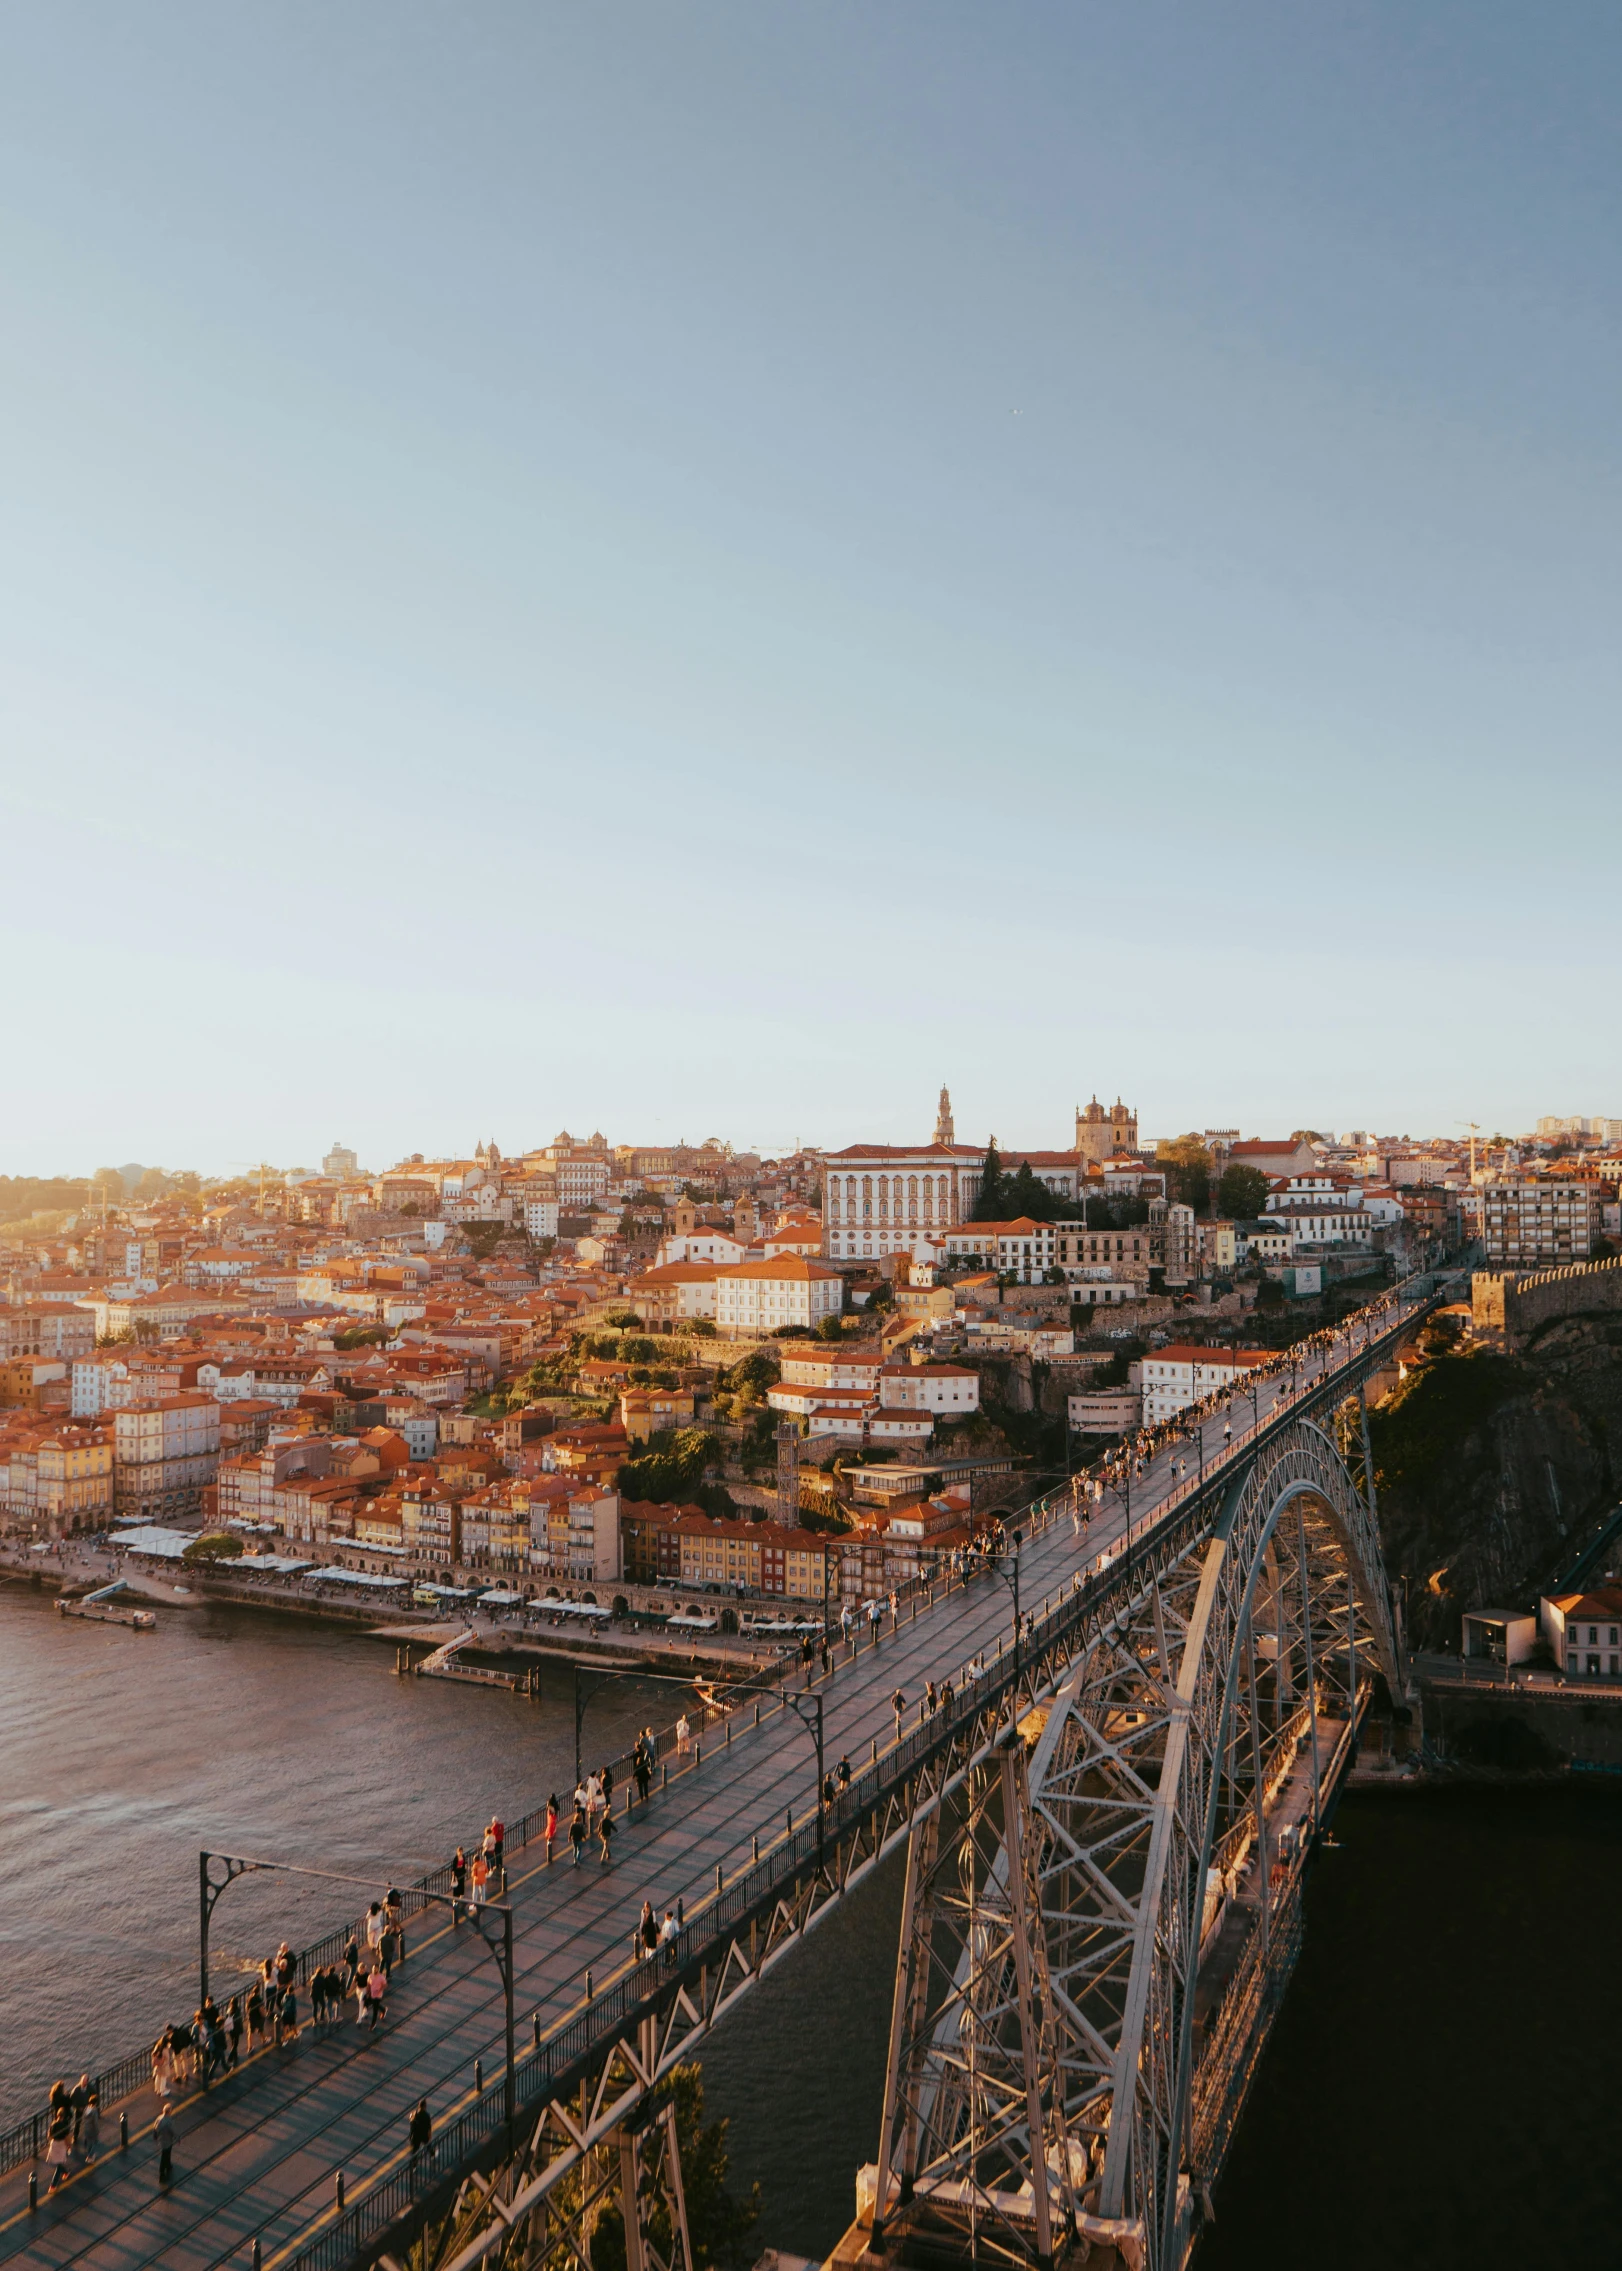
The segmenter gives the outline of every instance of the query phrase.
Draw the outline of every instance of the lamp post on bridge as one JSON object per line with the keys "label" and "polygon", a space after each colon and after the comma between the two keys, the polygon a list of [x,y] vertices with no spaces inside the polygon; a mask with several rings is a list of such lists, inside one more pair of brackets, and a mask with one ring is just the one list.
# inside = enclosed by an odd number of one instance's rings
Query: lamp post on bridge
{"label": "lamp post on bridge", "polygon": [[1015,1530],[1006,1534],[1004,1542],[998,1553],[984,1556],[985,1567],[1009,1588],[1012,1594],[1014,1622],[1013,1637],[1013,1669],[1016,1686],[1020,1667],[1020,1552],[1024,1534]]}
{"label": "lamp post on bridge", "polygon": [[[819,1870],[824,1866],[825,1850],[824,1836],[825,1790],[826,1772],[824,1746],[824,1696],[820,1690],[794,1690],[784,1686],[775,1688],[771,1682],[737,1682],[725,1691],[725,1697],[740,1693],[776,1693],[784,1705],[793,1710],[814,1743],[817,1766],[816,1792],[817,1856]],[[814,1719],[807,1719],[807,1711],[814,1713]]]}
{"label": "lamp post on bridge", "polygon": [[[498,1966],[503,1983],[505,2030],[505,2118],[510,2131],[516,2115],[516,2069],[512,1909],[509,1903],[469,1903],[419,1884],[411,1888],[421,1901],[450,1909],[454,1923],[465,1909]],[[243,1875],[261,1872],[293,1874],[375,1892],[375,1881],[277,1861],[199,1851],[200,2001],[209,2000],[209,1942],[212,1914],[224,1892]],[[498,1936],[493,1937],[485,1920],[500,1920]]]}
{"label": "lamp post on bridge", "polygon": [[633,1679],[659,1684],[671,1684],[698,1691],[698,1682],[691,1676],[660,1673],[640,1670],[609,1669],[584,1675],[589,1684],[582,1686],[582,1668],[576,1662],[574,1670],[575,1742],[574,1755],[576,1788],[582,1780],[582,1735],[585,1712],[590,1701],[604,1687],[616,1680]]}

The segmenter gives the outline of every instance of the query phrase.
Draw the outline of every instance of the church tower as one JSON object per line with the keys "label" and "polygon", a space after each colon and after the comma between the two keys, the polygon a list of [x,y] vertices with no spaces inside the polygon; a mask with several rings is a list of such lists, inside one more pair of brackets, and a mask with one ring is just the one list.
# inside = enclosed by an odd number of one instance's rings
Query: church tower
{"label": "church tower", "polygon": [[954,1144],[954,1125],[948,1088],[944,1084],[939,1092],[938,1110],[933,1139],[934,1144],[950,1147]]}

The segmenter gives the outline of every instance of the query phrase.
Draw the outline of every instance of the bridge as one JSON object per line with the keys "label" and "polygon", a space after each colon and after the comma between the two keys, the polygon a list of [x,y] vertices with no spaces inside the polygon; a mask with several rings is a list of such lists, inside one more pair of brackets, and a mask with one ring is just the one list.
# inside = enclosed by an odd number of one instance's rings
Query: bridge
{"label": "bridge", "polygon": [[[253,2057],[176,2108],[175,2184],[154,2187],[145,2056],[103,2077],[103,2156],[58,2193],[30,2198],[45,2137],[41,2120],[0,2139],[0,2262],[192,2271],[474,2271],[589,2264],[591,2232],[606,2206],[623,2204],[629,2271],[692,2271],[665,2077],[886,1855],[905,1848],[905,1887],[881,2132],[839,2260],[871,2270],[992,2262],[1041,2270],[1088,2245],[1096,2264],[1171,2271],[1187,2258],[1300,1943],[1302,1876],[1378,1679],[1403,1694],[1405,1656],[1379,1548],[1363,1392],[1441,1296],[1417,1280],[1164,1430],[1135,1459],[1075,1479],[1011,1519],[1006,1550],[969,1575],[938,1579],[820,1663],[692,1710],[693,1740],[666,1751],[650,1802],[619,1816],[612,1868],[548,1863],[538,1814],[509,1825],[507,1887],[474,1921],[454,1917],[445,1869],[406,1891],[409,1949],[376,2039],[347,2022]],[[651,1962],[630,1955],[643,1895],[683,1892],[680,1930]],[[203,1856],[203,1918],[243,1868],[284,1865],[255,1856]],[[432,2155],[407,2152],[407,2115],[425,2095],[436,2115]],[[348,1926],[302,1956],[299,1975],[336,1958]],[[841,1759],[851,1776],[821,1803],[821,1775]],[[119,2098],[132,2143],[118,2149]],[[378,1887],[350,1891],[351,1916]]]}

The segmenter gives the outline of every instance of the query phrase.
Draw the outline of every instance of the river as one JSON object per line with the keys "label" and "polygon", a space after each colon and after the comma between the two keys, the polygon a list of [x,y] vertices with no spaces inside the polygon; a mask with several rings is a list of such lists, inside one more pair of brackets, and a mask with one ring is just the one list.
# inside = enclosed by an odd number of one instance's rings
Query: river
{"label": "river", "polygon": [[[1216,2197],[1218,2225],[1199,2253],[1199,2270],[1448,2270],[1574,2251],[1602,2261],[1616,2220],[1610,2146],[1622,1985],[1611,1966],[1622,1793],[1605,1787],[1350,1794],[1309,1884],[1307,1945]],[[573,1713],[563,1673],[540,1704],[472,1687],[392,1678],[390,1649],[347,1628],[235,1608],[163,1613],[153,1634],[59,1618],[52,1597],[0,1583],[0,2123],[32,2109],[49,2080],[135,2047],[195,2000],[197,1849],[269,1854],[365,1879],[416,1873],[480,1830],[493,1809],[512,1816],[572,1776]],[[901,1878],[890,1865],[718,2030],[704,2057],[708,2114],[729,2117],[735,2189],[762,2184],[761,2243],[823,2256],[851,2220],[855,2167],[874,2153]],[[340,1889],[266,1876],[235,1885],[217,1912],[215,1946],[254,1957],[281,1936],[309,1938],[348,1912]],[[618,1752],[636,1724],[666,1713],[656,1690],[624,1688],[591,1704],[587,1753]]]}

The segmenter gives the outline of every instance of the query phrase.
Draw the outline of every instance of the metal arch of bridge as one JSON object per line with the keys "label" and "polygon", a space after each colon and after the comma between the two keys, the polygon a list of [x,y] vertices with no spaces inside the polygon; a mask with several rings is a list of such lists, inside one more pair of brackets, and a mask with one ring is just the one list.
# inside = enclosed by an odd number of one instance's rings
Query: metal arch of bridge
{"label": "metal arch of bridge", "polygon": [[[1082,1575],[1038,1618],[1017,1662],[1003,1650],[942,1709],[861,1772],[821,1819],[807,1817],[702,1905],[695,1904],[671,1954],[673,1967],[630,1966],[519,2061],[517,2120],[509,2127],[482,2108],[459,2139],[442,2134],[435,2182],[388,2176],[276,2260],[290,2271],[349,2271],[411,2259],[423,2271],[468,2271],[484,2261],[515,2271],[551,2261],[564,2203],[659,2085],[741,1995],[791,1952],[835,1902],[932,1815],[944,1842],[947,1805],[960,1798],[972,1810],[1010,1729],[1069,1690],[1080,1667],[1130,1629],[1145,1600],[1168,1600],[1176,1573],[1206,1549],[1236,1510],[1235,1469],[1254,1467],[1312,1410],[1326,1414],[1352,1395],[1435,1303],[1433,1296],[1396,1319],[1281,1419],[1265,1421],[1258,1435],[1099,1572]],[[1067,1489],[1029,1510],[1031,1516],[1068,1518],[1072,1499]],[[1362,1520],[1338,1457],[1352,1523]],[[1371,1588],[1375,1630],[1384,1578]]]}
{"label": "metal arch of bridge", "polygon": [[[1375,1518],[1324,1429],[1298,1420],[1262,1446],[1208,1525],[1170,1540],[1079,1638],[1026,1765],[1024,1744],[1004,1737],[999,1757],[974,1761],[953,1820],[934,1807],[912,1832],[869,2252],[1046,2266],[1068,2235],[1114,2244],[1128,2263],[1175,2271],[1191,2239],[1193,2210],[1214,2177],[1298,1941],[1298,1868],[1275,1907],[1266,1808],[1306,1741],[1318,1790],[1320,1698],[1339,1703],[1338,1726],[1353,1726],[1370,1656],[1398,1695],[1404,1686]],[[1248,1975],[1206,2064],[1197,2059],[1193,2023],[1212,1872],[1233,1886],[1253,1853],[1257,1918]]]}

